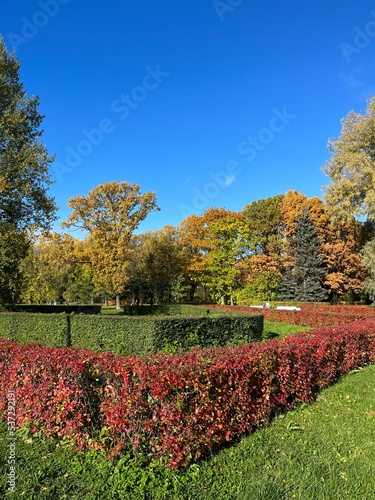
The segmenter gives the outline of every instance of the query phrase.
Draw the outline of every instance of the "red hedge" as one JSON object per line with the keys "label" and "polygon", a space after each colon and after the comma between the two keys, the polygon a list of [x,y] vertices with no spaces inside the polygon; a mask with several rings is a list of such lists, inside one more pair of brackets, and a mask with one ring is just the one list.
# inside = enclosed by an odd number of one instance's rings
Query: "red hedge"
{"label": "red hedge", "polygon": [[44,348],[38,345],[20,345],[6,340],[0,340],[0,375],[1,379],[0,412],[6,411],[8,389],[15,388],[18,425],[28,421],[34,430],[41,429],[45,435],[70,438],[80,446],[103,447],[114,454],[130,447],[136,452],[151,453],[154,458],[167,459],[170,466],[179,466],[198,459],[221,446],[268,422],[277,411],[289,409],[298,403],[311,401],[321,388],[337,380],[340,375],[375,361],[375,318],[343,326],[329,327],[288,337],[282,341],[274,339],[263,343],[253,343],[246,346],[196,350],[178,355],[160,355],[150,358],[123,357],[109,353],[96,354],[84,350]]}
{"label": "red hedge", "polygon": [[280,310],[272,308],[254,309],[244,306],[214,305],[204,306],[212,309],[221,310],[229,310],[233,311],[251,313],[255,311],[261,311],[264,315],[264,319],[266,320],[319,328],[323,326],[332,326],[346,324],[355,321],[359,321],[366,318],[375,318],[375,308],[367,306],[348,305],[348,306],[316,305],[302,304],[301,311],[289,310]]}

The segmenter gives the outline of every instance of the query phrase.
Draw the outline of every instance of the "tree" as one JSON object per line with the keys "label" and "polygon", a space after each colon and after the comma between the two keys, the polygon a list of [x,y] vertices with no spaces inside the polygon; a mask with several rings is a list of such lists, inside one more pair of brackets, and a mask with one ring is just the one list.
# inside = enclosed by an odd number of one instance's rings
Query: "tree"
{"label": "tree", "polygon": [[252,251],[240,264],[241,276],[240,280],[245,289],[238,294],[238,300],[250,302],[253,300],[270,300],[274,297],[280,282],[282,266],[282,257],[284,245],[284,233],[285,227],[281,210],[283,205],[284,195],[275,195],[277,196],[259,200],[245,206],[243,212],[244,218],[249,230],[249,241]]}
{"label": "tree", "polygon": [[129,276],[128,267],[129,263],[128,256],[129,250],[128,246],[133,232],[152,210],[158,209],[155,195],[152,191],[140,195],[140,186],[124,182],[109,182],[98,186],[88,193],[87,197],[81,195],[70,199],[68,207],[72,209],[71,215],[62,223],[62,227],[76,227],[88,232],[89,253],[94,272],[93,280],[97,292],[105,290],[116,296],[116,307],[120,309],[120,297],[125,293]]}
{"label": "tree", "polygon": [[43,116],[38,113],[39,98],[34,96],[29,99],[19,79],[19,64],[15,57],[7,52],[4,42],[0,37],[0,188],[1,192],[0,205],[0,219],[2,223],[11,224],[14,229],[21,230],[33,228],[39,228],[48,229],[53,219],[56,208],[53,199],[47,195],[47,188],[51,181],[48,171],[50,165],[53,161],[53,157],[49,155],[42,141],[43,132],[40,128]]}
{"label": "tree", "polygon": [[331,223],[328,227],[324,235],[324,240],[321,246],[321,252],[324,257],[324,263],[327,268],[327,273],[324,279],[324,285],[329,287],[331,298],[337,297],[350,296],[359,296],[362,292],[364,288],[364,282],[367,276],[367,272],[361,256],[362,246],[361,242],[362,228],[361,223],[353,218],[341,222],[340,227],[334,227]]}
{"label": "tree", "polygon": [[324,234],[329,223],[329,219],[326,213],[323,201],[317,197],[308,198],[303,194],[295,190],[289,190],[284,197],[280,208],[284,227],[284,231],[283,236],[286,240],[295,234],[298,218],[302,213],[304,208],[307,208],[320,238],[324,240]]}
{"label": "tree", "polygon": [[323,263],[323,257],[319,254],[321,244],[317,230],[307,207],[304,207],[302,213],[298,218],[295,233],[290,239],[289,253],[293,262],[293,266],[288,267],[281,285],[281,294],[285,300],[293,300],[307,302],[321,301],[327,298],[327,292],[322,285],[326,270]]}
{"label": "tree", "polygon": [[243,213],[245,222],[248,224],[249,232],[249,236],[253,241],[256,253],[268,256],[279,255],[282,249],[282,237],[284,228],[281,210],[284,195],[278,195],[266,199],[262,199],[245,206]]}
{"label": "tree", "polygon": [[129,291],[131,296],[131,303],[137,302],[142,303],[145,297],[150,298],[151,304],[163,301],[170,301],[173,287],[177,279],[181,272],[181,267],[180,248],[176,228],[168,225],[162,229],[157,231],[149,231],[139,235],[133,236],[131,243],[131,258]]}
{"label": "tree", "polygon": [[41,235],[34,244],[30,248],[27,256],[21,264],[25,284],[22,294],[22,300],[33,303],[47,303],[53,300],[59,302],[66,298],[71,296],[65,297],[67,290],[74,280],[74,275],[78,272],[76,267],[84,265],[77,262],[82,259],[76,257],[79,250],[84,243],[66,234],[61,234],[53,232],[48,235]]}
{"label": "tree", "polygon": [[21,295],[24,282],[24,277],[22,271],[22,261],[27,254],[29,247],[29,241],[26,235],[19,231],[15,230],[10,224],[2,226],[0,232],[0,301],[4,303],[16,303]]}
{"label": "tree", "polygon": [[188,269],[193,280],[208,289],[213,297],[224,303],[226,296],[233,300],[233,292],[239,285],[240,270],[237,265],[249,251],[248,228],[241,213],[232,212],[225,209],[210,208],[201,216],[189,216],[180,224],[181,234],[181,243],[190,254]]}
{"label": "tree", "polygon": [[371,301],[375,303],[375,239],[371,239],[364,247],[363,252],[363,261],[365,265],[369,271],[369,274],[366,279],[364,283],[364,289],[367,293]]}
{"label": "tree", "polygon": [[[28,98],[19,76],[20,66],[14,55],[8,53],[2,38],[0,38],[0,234],[2,249],[0,253],[0,281],[2,285],[0,293],[0,300],[18,300],[22,279],[19,264],[28,251],[27,238],[37,230],[47,230],[54,218],[56,208],[53,199],[47,195],[47,189],[51,182],[48,170],[53,158],[47,151],[42,141],[43,132],[40,128],[43,117],[38,111],[39,97]],[[13,249],[11,265],[9,259]],[[7,244],[11,245],[8,249]]]}
{"label": "tree", "polygon": [[366,112],[362,114],[352,111],[342,121],[342,128],[339,138],[329,140],[328,146],[332,156],[323,169],[326,175],[331,178],[331,183],[325,189],[325,199],[329,205],[335,208],[336,220],[346,219],[350,216],[367,216],[370,220],[375,220],[375,95],[368,101]]}

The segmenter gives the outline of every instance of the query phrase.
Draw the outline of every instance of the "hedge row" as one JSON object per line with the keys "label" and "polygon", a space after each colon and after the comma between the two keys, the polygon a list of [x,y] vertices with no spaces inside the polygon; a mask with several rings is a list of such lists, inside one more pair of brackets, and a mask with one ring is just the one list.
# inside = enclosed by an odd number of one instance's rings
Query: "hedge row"
{"label": "hedge row", "polygon": [[[366,318],[371,318],[375,317],[375,308],[367,306],[328,306],[301,304],[301,311],[289,310],[280,310],[263,308],[262,311],[265,320],[270,321],[282,322],[304,326],[309,326],[317,328],[324,326],[332,326],[346,324],[355,321],[359,321]],[[243,312],[252,314],[255,310],[245,306],[213,305],[208,306],[213,310],[220,311]]]}
{"label": "hedge row", "polygon": [[39,342],[45,345],[56,347],[64,347],[68,346],[70,342],[69,325],[66,314],[42,314],[28,313],[0,312],[0,337],[18,342],[24,344]]}
{"label": "hedge row", "polygon": [[207,455],[221,446],[269,422],[275,412],[290,409],[299,403],[312,401],[320,389],[337,380],[341,375],[375,361],[375,319],[335,328],[330,327],[288,337],[282,341],[274,339],[264,343],[253,343],[246,346],[196,350],[175,356],[165,354],[142,358],[117,356],[111,353],[96,354],[86,350],[44,348],[38,345],[23,346],[7,340],[0,340],[0,412],[6,412],[8,391],[15,389],[17,425],[28,422],[33,432],[40,431],[47,436],[68,438],[82,447],[104,448],[113,455],[129,450],[147,455],[154,460],[166,460],[171,467],[181,466]]}
{"label": "hedge row", "polygon": [[235,344],[261,340],[263,329],[263,316],[258,314],[240,317],[203,317],[195,318],[173,317],[137,317],[86,315],[44,315],[28,313],[0,313],[0,336],[9,339],[22,343],[31,343],[36,342],[55,347],[79,347],[98,351],[112,351],[121,354],[143,356],[163,350],[184,350],[194,347],[222,346],[230,343]]}
{"label": "hedge row", "polygon": [[100,314],[101,310],[101,305],[69,305],[63,304],[51,305],[41,304],[43,305],[35,304],[18,304],[16,305],[9,305],[5,306],[7,310],[15,312],[28,312],[33,313],[54,314],[65,313],[70,314],[74,313],[79,314]]}

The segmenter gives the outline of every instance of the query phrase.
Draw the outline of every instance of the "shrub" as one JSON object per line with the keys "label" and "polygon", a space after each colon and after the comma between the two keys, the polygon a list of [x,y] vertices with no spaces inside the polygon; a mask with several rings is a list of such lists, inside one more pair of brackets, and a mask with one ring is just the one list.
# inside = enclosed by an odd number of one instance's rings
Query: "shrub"
{"label": "shrub", "polygon": [[18,313],[4,312],[0,314],[0,337],[13,340],[19,343],[24,344],[39,342],[44,345],[55,347],[66,347],[69,343],[69,332],[67,320],[65,314],[51,314],[45,315],[30,313]]}
{"label": "shrub", "polygon": [[[263,308],[262,311],[265,320],[314,327],[330,326],[346,324],[354,321],[358,321],[365,318],[371,318],[375,317],[375,309],[368,306],[337,306],[316,304],[308,304],[300,303],[301,311],[289,310],[280,310]],[[252,313],[255,310],[245,306],[213,305],[208,306],[216,311],[227,311]]]}
{"label": "shrub", "polygon": [[16,421],[17,427],[26,423],[33,433],[41,431],[46,436],[57,438],[67,438],[76,443],[82,448],[87,445],[101,427],[100,402],[101,393],[100,380],[97,373],[88,361],[92,356],[91,352],[68,349],[56,349],[35,344],[24,346],[11,341],[0,340],[0,373],[1,379],[0,412],[5,412],[7,407],[7,394],[10,389],[15,390],[16,396]]}
{"label": "shrub", "polygon": [[251,341],[260,341],[262,337],[263,325],[263,316],[258,314],[240,317],[218,317],[214,318],[206,317],[195,318],[173,317],[156,317],[90,316],[71,316],[70,323],[71,346],[91,349],[95,351],[111,351],[128,355],[133,354],[142,356],[173,347],[177,350],[185,350],[195,346],[204,347],[218,345],[224,345],[229,342],[236,343],[247,343]]}
{"label": "shrub", "polygon": [[101,310],[101,305],[65,305],[67,304],[50,305],[42,304],[44,305],[34,304],[18,304],[16,305],[8,305],[6,306],[8,310],[16,312],[25,312],[36,313],[53,314],[64,313],[69,314],[73,313],[80,314],[100,314]]}
{"label": "shrub", "polygon": [[292,408],[299,403],[312,401],[321,388],[335,381],[343,374],[375,361],[375,319],[369,319],[348,325],[328,327],[262,343],[251,343],[245,346],[195,350],[174,356],[159,354],[142,358],[117,356],[111,353],[96,354],[85,350],[43,348],[37,345],[22,346],[8,340],[0,340],[0,412],[6,410],[6,396],[9,389],[15,389],[18,425],[29,421],[33,431],[39,430],[48,435],[70,438],[81,447],[102,447],[113,455],[130,449],[154,460],[165,460],[173,467],[181,466],[207,455],[221,446],[267,423],[275,413]]}
{"label": "shrub", "polygon": [[70,317],[70,326],[71,346],[89,349],[97,352],[104,351],[110,351],[125,355],[136,354],[142,356],[152,353],[154,351],[153,336],[153,327],[155,319],[147,317],[102,316],[86,316],[74,315]]}

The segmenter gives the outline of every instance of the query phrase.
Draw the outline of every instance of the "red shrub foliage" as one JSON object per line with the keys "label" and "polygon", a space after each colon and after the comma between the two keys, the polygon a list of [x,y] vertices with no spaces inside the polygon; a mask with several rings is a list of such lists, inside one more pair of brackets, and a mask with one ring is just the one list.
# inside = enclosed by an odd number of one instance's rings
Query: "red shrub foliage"
{"label": "red shrub foliage", "polygon": [[131,447],[135,453],[149,453],[156,459],[167,460],[170,466],[177,467],[198,459],[221,446],[268,422],[276,412],[290,409],[298,403],[312,401],[318,391],[350,371],[375,361],[375,319],[369,319],[343,326],[328,327],[262,343],[252,343],[246,346],[196,350],[174,356],[165,354],[147,358],[123,357],[109,353],[94,354],[90,351],[48,348],[37,345],[21,345],[5,340],[0,340],[0,411],[5,413],[7,389],[14,388],[16,392],[17,423],[29,422],[33,430],[41,429],[45,435],[70,438],[80,446],[103,447],[112,455]]}
{"label": "red shrub foliage", "polygon": [[[367,318],[375,318],[375,308],[367,306],[342,306],[302,304],[301,311],[289,310],[283,310],[263,308],[261,310],[264,315],[264,319],[269,321],[282,322],[304,326],[318,327],[340,325]],[[205,307],[221,310],[228,310],[240,312],[254,312],[255,309],[245,306],[211,305]]]}

